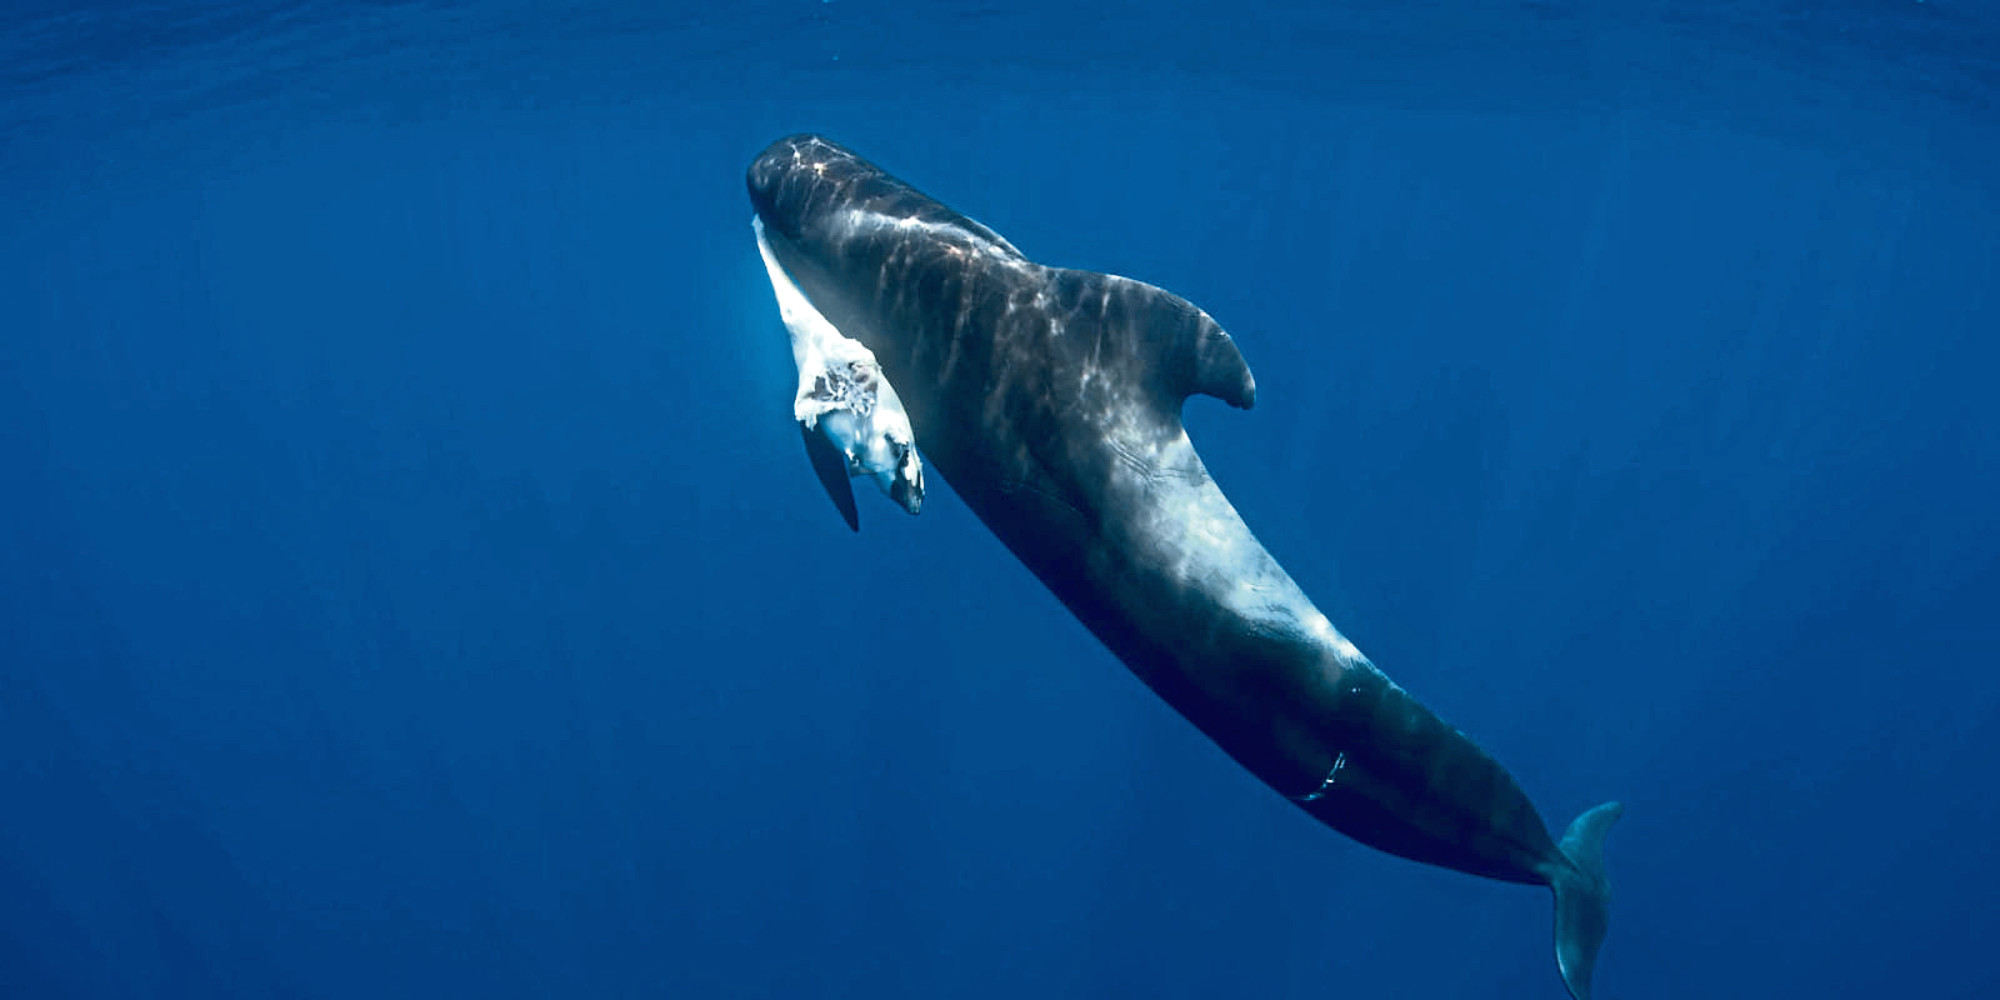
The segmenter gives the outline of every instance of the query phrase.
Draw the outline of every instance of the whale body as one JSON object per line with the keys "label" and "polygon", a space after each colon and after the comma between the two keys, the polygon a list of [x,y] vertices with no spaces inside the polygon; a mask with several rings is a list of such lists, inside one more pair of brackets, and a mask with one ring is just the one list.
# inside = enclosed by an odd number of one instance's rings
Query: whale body
{"label": "whale body", "polygon": [[1260,780],[1327,825],[1387,853],[1488,878],[1552,888],[1558,970],[1573,997],[1588,1000],[1593,967],[1608,924],[1609,888],[1601,855],[1604,836],[1623,808],[1610,802],[1581,814],[1558,842],[1512,777],[1490,755],[1391,681],[1332,625],[1256,539],[1202,464],[1180,420],[1185,398],[1202,393],[1247,410],[1255,402],[1255,381],[1233,339],[1207,313],[1167,291],[1126,277],[1036,264],[994,231],[937,202],[829,139],[801,134],[780,140],[755,157],[746,175],[760,244],[782,300],[788,283],[819,322],[864,348],[906,413],[916,448],[990,530],[1141,680]]}

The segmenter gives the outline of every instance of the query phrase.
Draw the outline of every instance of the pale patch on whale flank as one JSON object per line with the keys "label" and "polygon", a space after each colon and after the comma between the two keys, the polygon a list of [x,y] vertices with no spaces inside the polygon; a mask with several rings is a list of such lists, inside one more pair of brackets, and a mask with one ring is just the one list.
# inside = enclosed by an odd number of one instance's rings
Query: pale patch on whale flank
{"label": "pale patch on whale flank", "polygon": [[[1169,540],[1165,555],[1180,580],[1230,581],[1225,585],[1212,585],[1207,589],[1235,614],[1272,632],[1307,635],[1330,648],[1340,669],[1367,662],[1362,652],[1317,609],[1254,536],[1217,485],[1203,473],[1199,482],[1173,487],[1133,481],[1126,488],[1152,493],[1162,515],[1176,530],[1154,532],[1155,536]],[[1199,466],[1191,441],[1185,431],[1145,447],[1153,467]]]}

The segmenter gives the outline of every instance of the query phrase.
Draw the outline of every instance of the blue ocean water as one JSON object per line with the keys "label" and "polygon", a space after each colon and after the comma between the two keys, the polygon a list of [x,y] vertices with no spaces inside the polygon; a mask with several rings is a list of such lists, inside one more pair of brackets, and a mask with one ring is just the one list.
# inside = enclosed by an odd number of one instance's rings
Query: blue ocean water
{"label": "blue ocean water", "polygon": [[1188,296],[1232,330],[1260,383],[1254,411],[1192,401],[1190,433],[1248,522],[1332,619],[1390,674],[1505,761],[1554,824],[1607,797],[1629,806],[1609,845],[1615,921],[1597,976],[1600,998],[1997,996],[2000,640],[2000,11],[1974,0],[1234,4],[765,2],[720,5],[476,3],[11,3],[0,25],[0,997],[1557,997],[1546,893],[1413,865],[1345,841],[1256,783],[1130,677],[939,483],[917,519],[865,492],[857,537],[819,494],[790,421],[791,361],[752,240],[741,171],[770,139],[824,131],[1050,263],[1134,275]]}

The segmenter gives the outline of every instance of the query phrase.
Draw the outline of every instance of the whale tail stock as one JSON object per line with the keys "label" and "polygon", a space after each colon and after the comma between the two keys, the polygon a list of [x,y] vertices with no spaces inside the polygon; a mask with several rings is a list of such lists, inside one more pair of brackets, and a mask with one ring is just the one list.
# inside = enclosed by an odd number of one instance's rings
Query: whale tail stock
{"label": "whale tail stock", "polygon": [[1562,978],[1575,1000],[1590,1000],[1592,974],[1600,946],[1608,929],[1610,888],[1604,865],[1603,846],[1607,831],[1623,813],[1623,804],[1611,801],[1584,812],[1571,823],[1560,842],[1560,851],[1568,863],[1552,872],[1549,882],[1555,897],[1555,940],[1557,961]]}

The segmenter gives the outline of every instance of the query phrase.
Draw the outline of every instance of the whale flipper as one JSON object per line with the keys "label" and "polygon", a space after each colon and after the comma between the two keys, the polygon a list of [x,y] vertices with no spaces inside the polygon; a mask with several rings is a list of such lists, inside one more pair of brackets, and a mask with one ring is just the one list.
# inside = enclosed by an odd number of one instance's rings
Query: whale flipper
{"label": "whale flipper", "polygon": [[846,455],[840,447],[827,436],[824,425],[799,422],[799,426],[809,459],[817,478],[851,530],[859,532],[857,505],[853,493]]}
{"label": "whale flipper", "polygon": [[1560,850],[1570,864],[1553,875],[1549,881],[1555,895],[1555,944],[1560,973],[1574,1000],[1590,1000],[1592,975],[1599,949],[1608,929],[1610,890],[1603,859],[1603,843],[1610,826],[1623,814],[1623,805],[1612,801],[1586,811],[1571,823],[1560,842]]}

